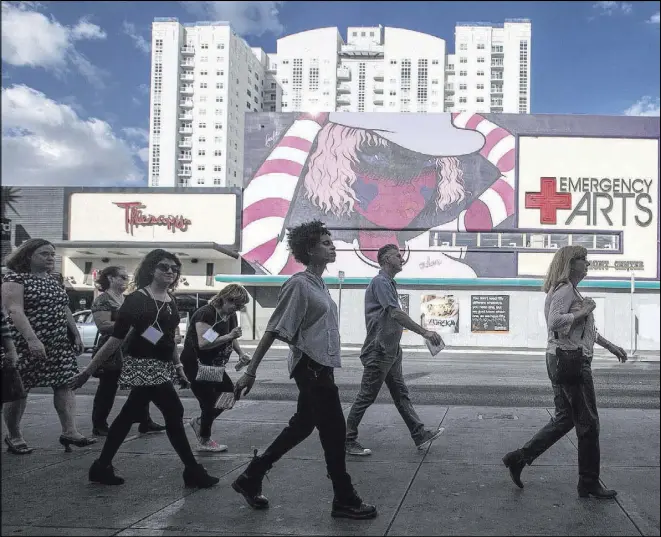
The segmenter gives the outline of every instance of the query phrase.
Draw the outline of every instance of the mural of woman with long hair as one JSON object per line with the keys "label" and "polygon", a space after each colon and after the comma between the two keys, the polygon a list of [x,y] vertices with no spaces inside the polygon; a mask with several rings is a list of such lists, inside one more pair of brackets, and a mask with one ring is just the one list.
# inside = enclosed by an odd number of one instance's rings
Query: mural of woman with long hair
{"label": "mural of woman with long hair", "polygon": [[491,230],[515,213],[514,178],[514,136],[481,116],[472,114],[443,114],[325,113],[299,115],[257,170],[244,193],[242,257],[260,271],[271,274],[290,274],[300,269],[285,248],[286,229],[312,217],[322,219],[333,232],[338,254],[337,265],[348,276],[373,276],[378,270],[375,254],[383,244],[398,244],[406,253],[407,262],[402,275],[409,277],[477,277],[476,265],[489,266],[475,255],[472,263],[467,257],[465,248],[450,248],[430,243],[430,231]]}

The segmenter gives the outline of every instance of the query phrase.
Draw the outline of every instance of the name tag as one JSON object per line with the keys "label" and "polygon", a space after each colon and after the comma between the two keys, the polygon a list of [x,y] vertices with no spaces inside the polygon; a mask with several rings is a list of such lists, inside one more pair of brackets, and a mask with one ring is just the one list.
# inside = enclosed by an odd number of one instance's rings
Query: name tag
{"label": "name tag", "polygon": [[211,343],[215,341],[219,336],[219,335],[216,331],[211,328],[209,328],[203,335],[202,337],[207,341]]}
{"label": "name tag", "polygon": [[142,337],[151,343],[156,345],[158,341],[163,337],[163,333],[154,327],[150,326],[142,333]]}

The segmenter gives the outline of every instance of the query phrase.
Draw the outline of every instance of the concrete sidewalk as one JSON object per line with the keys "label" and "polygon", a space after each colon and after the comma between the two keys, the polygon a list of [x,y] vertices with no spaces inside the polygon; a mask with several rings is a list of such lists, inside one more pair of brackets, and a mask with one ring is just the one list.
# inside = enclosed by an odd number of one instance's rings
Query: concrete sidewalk
{"label": "concrete sidewalk", "polygon": [[[243,400],[214,423],[214,439],[230,446],[226,454],[199,454],[199,459],[212,474],[222,478],[213,489],[192,491],[183,487],[181,464],[164,434],[139,436],[136,425],[114,462],[119,474],[126,478],[125,486],[111,487],[89,484],[86,475],[103,442],[66,454],[58,443],[59,426],[50,395],[31,395],[24,421],[25,438],[36,451],[25,457],[2,453],[2,535],[503,535],[659,535],[659,410],[601,409],[602,482],[620,492],[616,501],[582,500],[576,495],[577,469],[576,436],[572,431],[523,472],[524,490],[516,489],[500,459],[504,453],[521,445],[550,418],[550,408],[518,408],[418,406],[419,414],[428,427],[444,426],[445,432],[426,452],[416,450],[394,405],[374,405],[367,413],[360,430],[360,440],[374,451],[371,457],[349,459],[348,466],[359,494],[379,508],[379,517],[370,521],[335,520],[329,516],[332,492],[316,432],[273,468],[263,486],[272,508],[254,512],[229,485],[251,458],[253,447],[262,450],[277,436],[295,410],[295,403]],[[92,396],[77,396],[80,431],[89,435]],[[199,413],[195,400],[183,398],[186,419]],[[160,413],[152,407],[152,416],[161,422]],[[115,413],[126,397],[117,397]],[[194,441],[192,430],[187,427],[189,438]]]}

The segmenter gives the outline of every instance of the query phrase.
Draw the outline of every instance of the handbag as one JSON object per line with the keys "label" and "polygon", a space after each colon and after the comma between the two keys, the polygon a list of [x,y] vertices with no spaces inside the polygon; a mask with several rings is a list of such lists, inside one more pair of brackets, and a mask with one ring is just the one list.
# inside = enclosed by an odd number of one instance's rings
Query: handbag
{"label": "handbag", "polygon": [[[564,350],[566,349],[556,348],[557,365],[556,380],[556,384],[567,385],[579,385],[583,383],[582,369],[583,363],[583,350],[579,347],[578,349]],[[585,332],[585,324],[581,336],[581,341]],[[558,333],[554,331],[554,336],[558,341]]]}
{"label": "handbag", "polygon": [[222,383],[224,378],[225,372],[225,366],[216,366],[204,365],[198,362],[198,371],[195,380],[199,382],[205,382]]}
{"label": "handbag", "polygon": [[219,410],[228,410],[234,407],[235,401],[234,392],[223,392],[218,398],[215,404],[215,408]]}

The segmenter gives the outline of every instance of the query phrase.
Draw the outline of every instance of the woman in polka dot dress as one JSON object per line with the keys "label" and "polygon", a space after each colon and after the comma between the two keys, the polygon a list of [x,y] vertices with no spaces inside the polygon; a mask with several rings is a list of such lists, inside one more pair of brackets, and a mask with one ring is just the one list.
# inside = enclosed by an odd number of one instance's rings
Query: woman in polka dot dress
{"label": "woman in polka dot dress", "polygon": [[[75,394],[67,385],[67,381],[78,373],[76,357],[83,351],[82,342],[69,307],[67,294],[56,278],[51,275],[55,261],[55,248],[45,239],[29,239],[5,260],[8,271],[3,277],[2,292],[3,305],[9,316],[10,328],[18,354],[18,370],[23,381],[26,392],[33,387],[51,387],[54,391],[54,405],[63,429],[59,440],[68,452],[71,445],[82,447],[95,443],[96,439],[85,438],[77,429],[75,422]],[[27,400],[24,398],[4,406],[3,411],[9,435],[4,438],[9,451],[16,454],[26,454],[31,452],[23,437],[20,426]]]}

